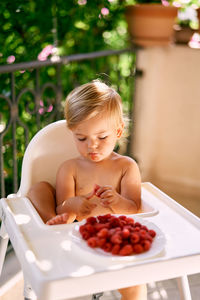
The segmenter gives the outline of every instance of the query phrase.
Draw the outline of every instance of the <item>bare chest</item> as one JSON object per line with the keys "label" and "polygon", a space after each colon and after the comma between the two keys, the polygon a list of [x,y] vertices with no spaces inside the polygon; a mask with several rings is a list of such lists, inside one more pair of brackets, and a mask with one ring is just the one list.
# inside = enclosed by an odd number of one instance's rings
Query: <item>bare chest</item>
{"label": "bare chest", "polygon": [[118,192],[120,193],[120,185],[122,177],[122,172],[119,168],[112,166],[110,166],[106,168],[101,168],[95,169],[91,168],[85,169],[87,168],[79,168],[76,174],[75,183],[76,181],[76,195],[83,195],[88,193],[92,191],[94,187],[95,183],[101,186],[110,185]]}

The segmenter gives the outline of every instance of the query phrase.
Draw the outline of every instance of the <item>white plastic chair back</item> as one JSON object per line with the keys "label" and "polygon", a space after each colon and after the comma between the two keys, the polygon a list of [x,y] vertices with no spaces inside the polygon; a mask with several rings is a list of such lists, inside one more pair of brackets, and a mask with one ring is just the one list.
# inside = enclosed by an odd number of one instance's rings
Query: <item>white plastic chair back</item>
{"label": "white plastic chair back", "polygon": [[73,158],[78,156],[79,154],[76,148],[71,131],[67,128],[65,119],[55,122],[48,125],[39,131],[33,138],[30,142],[25,152],[22,165],[22,173],[20,187],[17,193],[17,196],[26,196],[29,189],[34,183],[41,181],[46,181],[55,186],[56,175],[58,168],[65,160]]}

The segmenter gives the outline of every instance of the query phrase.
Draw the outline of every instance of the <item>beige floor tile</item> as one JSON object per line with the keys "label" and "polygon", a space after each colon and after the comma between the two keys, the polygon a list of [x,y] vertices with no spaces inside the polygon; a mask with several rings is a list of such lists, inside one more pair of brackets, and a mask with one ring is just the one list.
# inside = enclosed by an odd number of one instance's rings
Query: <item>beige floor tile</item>
{"label": "beige floor tile", "polygon": [[[200,274],[198,273],[199,274],[195,274],[188,276],[190,286],[198,286],[200,290]],[[199,294],[199,300],[200,298],[200,292]]]}
{"label": "beige floor tile", "polygon": [[23,280],[19,280],[14,286],[2,295],[0,297],[1,300],[24,300],[23,293]]}

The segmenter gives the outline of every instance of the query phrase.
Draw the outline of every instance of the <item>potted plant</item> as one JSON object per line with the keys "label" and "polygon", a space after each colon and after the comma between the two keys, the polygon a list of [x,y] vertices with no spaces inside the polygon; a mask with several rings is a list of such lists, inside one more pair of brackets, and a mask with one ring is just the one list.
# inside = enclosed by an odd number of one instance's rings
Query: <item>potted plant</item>
{"label": "potted plant", "polygon": [[198,28],[192,27],[191,24],[190,20],[188,20],[182,21],[178,20],[177,24],[174,28],[174,31],[175,43],[180,44],[188,44],[191,40],[194,33],[198,33]]}
{"label": "potted plant", "polygon": [[128,30],[130,34],[132,42],[136,45],[141,46],[166,45],[169,45],[173,39],[173,26],[176,20],[178,8],[174,6],[172,2],[164,0],[162,2],[158,0],[136,0],[134,4],[126,6],[125,14],[128,25]]}
{"label": "potted plant", "polygon": [[181,44],[188,44],[194,34],[198,32],[199,22],[198,14],[199,14],[198,4],[197,0],[192,0],[186,1],[180,0],[179,5],[180,3],[180,7],[178,12],[178,16],[177,23],[174,29],[175,29],[175,42]]}

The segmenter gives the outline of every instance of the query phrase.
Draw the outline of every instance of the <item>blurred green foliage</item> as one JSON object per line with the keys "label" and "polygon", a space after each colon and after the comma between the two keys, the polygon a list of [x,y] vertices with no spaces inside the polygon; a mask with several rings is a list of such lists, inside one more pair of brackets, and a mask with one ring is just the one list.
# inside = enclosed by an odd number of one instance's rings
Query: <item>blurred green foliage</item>
{"label": "blurred green foliage", "polygon": [[0,64],[6,64],[8,56],[15,55],[15,62],[30,61],[35,60],[42,49],[47,45],[57,43],[60,55],[69,55],[69,54],[90,52],[108,48],[123,48],[127,44],[126,25],[123,13],[126,1],[114,0],[69,0],[65,1],[61,0],[14,0],[2,0],[0,7],[0,24],[1,32],[0,37],[1,51]]}

